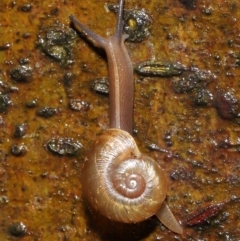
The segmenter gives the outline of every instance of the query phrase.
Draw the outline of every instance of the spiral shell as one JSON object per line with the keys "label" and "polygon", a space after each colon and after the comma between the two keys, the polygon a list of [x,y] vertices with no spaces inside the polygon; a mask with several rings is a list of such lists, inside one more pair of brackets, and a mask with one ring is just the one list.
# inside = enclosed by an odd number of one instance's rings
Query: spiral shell
{"label": "spiral shell", "polygon": [[82,171],[82,186],[84,195],[94,208],[110,219],[122,222],[129,223],[139,222],[148,218],[153,215],[158,211],[166,196],[167,188],[167,183],[165,175],[163,171],[157,163],[152,159],[142,154],[139,150],[132,136],[126,132],[119,129],[109,129],[100,136],[93,145],[86,158]]}

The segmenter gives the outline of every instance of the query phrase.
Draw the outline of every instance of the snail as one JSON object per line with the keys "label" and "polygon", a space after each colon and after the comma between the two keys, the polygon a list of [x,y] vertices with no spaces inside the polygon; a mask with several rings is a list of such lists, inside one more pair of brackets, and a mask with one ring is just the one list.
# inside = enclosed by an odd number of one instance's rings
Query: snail
{"label": "snail", "polygon": [[154,215],[158,217],[163,224],[171,230],[182,235],[182,229],[169,208],[164,201],[166,197],[167,189],[167,180],[164,172],[156,161],[140,152],[133,138],[128,132],[118,129],[108,129],[101,135],[97,139],[88,153],[84,163],[81,175],[83,192],[88,200],[94,208],[110,219],[126,223],[134,223],[142,221]]}
{"label": "snail", "polygon": [[165,200],[167,192],[167,179],[164,172],[156,161],[140,152],[132,136],[133,110],[133,100],[134,90],[133,71],[132,64],[124,44],[124,40],[128,37],[122,33],[123,29],[123,22],[122,20],[124,0],[120,0],[115,34],[107,39],[101,37],[89,29],[77,20],[72,14],[70,18],[76,28],[80,30],[96,45],[105,49],[107,54],[109,74],[109,83],[110,129],[106,130],[103,134],[99,136],[88,153],[85,159],[81,174],[83,194],[94,208],[110,219],[126,223],[134,223],[142,221],[154,215],[156,215],[164,225],[174,232],[182,234],[183,230],[164,200]]}

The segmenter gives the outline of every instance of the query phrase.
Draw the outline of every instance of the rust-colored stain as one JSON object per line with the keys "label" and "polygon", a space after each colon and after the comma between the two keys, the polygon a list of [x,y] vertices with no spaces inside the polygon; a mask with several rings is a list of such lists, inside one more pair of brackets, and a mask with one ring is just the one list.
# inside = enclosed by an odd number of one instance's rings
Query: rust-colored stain
{"label": "rust-colored stain", "polygon": [[[169,188],[166,201],[177,218],[183,224],[184,236],[176,235],[167,229],[154,217],[137,224],[123,224],[111,221],[92,210],[88,209],[82,197],[80,180],[82,163],[87,152],[99,133],[108,128],[108,97],[92,90],[94,80],[107,77],[107,68],[106,57],[103,51],[94,47],[70,26],[69,15],[73,14],[82,22],[102,36],[111,35],[115,28],[115,11],[106,12],[106,1],[14,1],[2,0],[0,4],[0,178],[0,240],[72,240],[100,241],[135,240],[149,241],[162,240],[228,240],[235,241],[240,240],[240,188],[240,92],[239,88],[240,68],[240,6],[238,1],[208,0],[125,1],[125,9],[133,13],[144,8],[151,20],[148,33],[139,41],[127,41],[126,45],[135,68],[134,137],[143,152],[155,159],[165,171],[169,181]],[[131,18],[128,22],[132,28],[135,23]]]}

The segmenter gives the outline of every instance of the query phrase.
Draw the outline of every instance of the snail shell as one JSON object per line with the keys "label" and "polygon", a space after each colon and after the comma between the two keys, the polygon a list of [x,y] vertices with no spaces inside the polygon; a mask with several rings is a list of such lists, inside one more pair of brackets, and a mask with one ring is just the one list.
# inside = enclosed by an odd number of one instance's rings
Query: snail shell
{"label": "snail shell", "polygon": [[149,157],[142,154],[139,150],[132,136],[123,130],[117,129],[109,129],[102,134],[94,143],[86,158],[82,171],[82,186],[84,195],[94,208],[110,219],[122,222],[129,223],[139,222],[146,219],[155,214],[160,208],[166,196],[167,190],[167,183],[165,175],[163,171],[157,163]]}

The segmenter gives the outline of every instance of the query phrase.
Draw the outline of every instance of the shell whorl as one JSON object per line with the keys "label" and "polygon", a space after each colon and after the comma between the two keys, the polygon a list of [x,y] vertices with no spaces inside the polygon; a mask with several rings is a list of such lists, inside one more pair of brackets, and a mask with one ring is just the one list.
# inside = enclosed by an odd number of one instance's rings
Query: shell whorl
{"label": "shell whorl", "polygon": [[165,175],[163,171],[157,163],[152,159],[142,154],[139,150],[132,136],[126,132],[119,129],[109,129],[102,134],[95,142],[92,148],[86,158],[82,171],[82,186],[84,195],[95,209],[100,211],[103,215],[113,220],[128,223],[132,223],[139,222],[148,218],[156,213],[159,209],[166,196],[167,188],[167,183]]}

